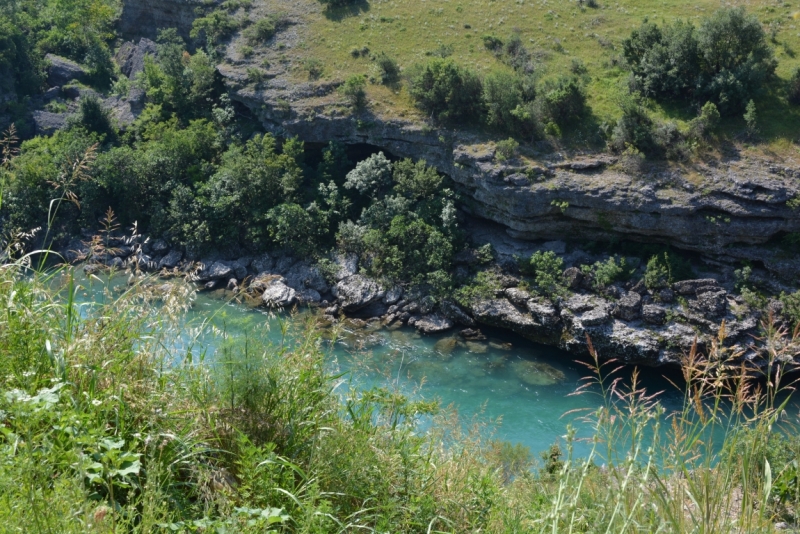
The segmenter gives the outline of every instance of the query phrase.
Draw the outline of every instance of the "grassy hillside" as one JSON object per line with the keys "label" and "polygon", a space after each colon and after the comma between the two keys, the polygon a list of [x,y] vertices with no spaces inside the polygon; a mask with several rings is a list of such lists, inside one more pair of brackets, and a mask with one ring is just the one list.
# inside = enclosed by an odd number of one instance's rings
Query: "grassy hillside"
{"label": "grassy hillside", "polygon": [[[586,2],[565,2],[518,0],[467,0],[402,2],[375,0],[309,14],[312,23],[300,46],[290,53],[319,60],[323,65],[323,79],[343,79],[352,74],[369,74],[375,69],[369,58],[354,56],[353,51],[368,48],[370,53],[385,52],[405,68],[443,51],[462,65],[474,67],[479,73],[510,69],[485,48],[481,36],[491,34],[506,39],[516,32],[533,54],[537,72],[543,79],[577,71],[587,82],[587,94],[595,125],[618,118],[620,114],[618,100],[627,90],[628,72],[621,63],[621,43],[645,18],[662,25],[680,18],[696,24],[723,5],[717,1],[598,1],[593,8]],[[800,62],[800,34],[797,17],[800,9],[798,2],[748,1],[738,0],[724,5],[741,5],[759,18],[769,36],[778,64],[777,77],[757,101],[761,138],[778,147],[784,146],[786,140],[796,138],[800,112],[786,103],[784,85]],[[370,85],[367,90],[376,111],[391,116],[411,116],[417,113],[405,89]],[[691,106],[679,104],[660,105],[650,101],[650,109],[656,118],[675,120],[683,127],[698,111]],[[734,138],[745,126],[740,116],[724,120],[722,130]],[[308,75],[299,67],[296,72],[298,81]],[[281,2],[272,2],[272,9],[281,11]]]}

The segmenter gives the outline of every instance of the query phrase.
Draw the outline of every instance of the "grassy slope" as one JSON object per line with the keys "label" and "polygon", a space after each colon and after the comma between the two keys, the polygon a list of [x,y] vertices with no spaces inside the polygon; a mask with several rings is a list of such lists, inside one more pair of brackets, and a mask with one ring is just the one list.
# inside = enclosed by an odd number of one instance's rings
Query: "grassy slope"
{"label": "grassy slope", "polygon": [[[682,18],[698,22],[723,4],[714,0],[673,0],[661,1],[623,0],[616,2],[601,0],[598,8],[581,8],[577,2],[538,0],[424,0],[405,2],[390,0],[373,0],[350,7],[310,14],[311,26],[299,48],[303,57],[321,59],[325,66],[324,78],[342,78],[355,73],[370,73],[372,65],[369,59],[354,58],[349,51],[367,46],[373,53],[383,51],[396,58],[402,67],[408,67],[442,45],[452,47],[455,60],[484,73],[505,68],[483,45],[481,36],[490,33],[506,39],[516,30],[541,61],[541,71],[545,77],[567,73],[573,60],[580,59],[588,69],[588,96],[597,124],[618,116],[617,97],[626,87],[627,73],[617,65],[623,39],[647,17],[660,23]],[[770,25],[779,27],[773,47],[779,62],[778,77],[785,81],[800,64],[800,33],[797,20],[798,2],[751,1],[735,0],[730,4],[743,5],[758,16],[769,32]],[[785,148],[787,139],[796,137],[799,111],[786,105],[781,82],[776,82],[758,101],[762,136],[773,150]],[[374,110],[386,115],[410,117],[416,115],[404,90],[372,86],[369,92]],[[683,123],[695,114],[689,106],[653,106],[654,115]],[[724,126],[724,132],[734,138],[743,127],[743,120],[733,117]],[[305,74],[298,69],[298,79]]]}

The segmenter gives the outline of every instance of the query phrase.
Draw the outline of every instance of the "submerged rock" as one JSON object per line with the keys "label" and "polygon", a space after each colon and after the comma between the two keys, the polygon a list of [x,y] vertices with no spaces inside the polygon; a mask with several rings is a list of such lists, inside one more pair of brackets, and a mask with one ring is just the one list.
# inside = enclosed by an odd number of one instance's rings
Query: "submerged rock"
{"label": "submerged rock", "polygon": [[437,341],[433,349],[443,354],[450,354],[457,346],[458,340],[454,337],[446,337]]}
{"label": "submerged rock", "polygon": [[517,378],[522,382],[528,385],[535,386],[546,386],[555,385],[564,381],[566,377],[563,372],[543,362],[518,359],[511,362],[511,368]]}

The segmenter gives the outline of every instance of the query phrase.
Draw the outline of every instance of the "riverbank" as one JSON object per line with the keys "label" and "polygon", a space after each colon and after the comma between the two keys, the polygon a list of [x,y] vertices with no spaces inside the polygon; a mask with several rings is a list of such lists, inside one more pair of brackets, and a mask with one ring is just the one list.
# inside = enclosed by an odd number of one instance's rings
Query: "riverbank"
{"label": "riverbank", "polygon": [[[707,271],[698,278],[648,281],[654,270],[639,257],[590,253],[573,243],[558,241],[539,243],[517,240],[490,223],[471,221],[465,224],[473,246],[455,256],[454,286],[444,294],[428,284],[392,283],[365,275],[356,256],[343,253],[315,262],[283,252],[250,255],[242,249],[197,258],[182,248],[144,236],[112,237],[105,247],[89,250],[89,240],[74,239],[62,254],[71,261],[86,262],[83,270],[112,269],[155,273],[163,277],[180,277],[207,291],[223,289],[253,306],[290,309],[295,306],[319,308],[328,323],[337,323],[346,317],[379,322],[386,327],[412,326],[424,335],[452,331],[464,342],[482,339],[481,328],[500,328],[584,358],[589,355],[588,336],[602,358],[647,366],[680,365],[695,346],[705,353],[715,344],[725,348],[724,366],[762,368],[770,361],[760,340],[769,321],[790,330],[795,320],[782,300],[754,294],[746,285],[738,287],[724,273]],[[525,271],[529,258],[542,257],[549,253],[556,288],[546,293],[537,281],[543,268]],[[791,344],[786,355],[792,362],[800,358],[800,347]]]}
{"label": "riverbank", "polygon": [[[0,295],[8,305],[0,326],[3,425],[0,517],[6,526],[24,531],[95,532],[233,529],[239,532],[318,532],[392,529],[396,532],[539,531],[561,529],[630,531],[632,527],[683,532],[702,526],[719,532],[770,531],[778,521],[792,520],[785,483],[792,481],[789,464],[795,442],[780,439],[780,405],[769,405],[775,391],[730,396],[733,409],[724,411],[712,401],[732,394],[723,383],[703,380],[710,370],[699,355],[687,371],[687,396],[675,429],[645,449],[640,436],[658,421],[659,405],[640,394],[634,380],[631,395],[622,384],[603,390],[610,402],[617,394],[620,404],[607,404],[585,420],[596,435],[588,458],[572,459],[569,437],[564,450],[552,449],[538,465],[525,449],[485,440],[479,428],[465,433],[454,414],[386,389],[341,391],[337,377],[327,374],[314,332],[296,337],[293,344],[265,344],[255,337],[223,336],[213,359],[192,336],[178,344],[206,357],[193,359],[172,352],[178,332],[173,328],[186,309],[185,294],[154,294],[151,284],[134,284],[87,307],[72,298],[78,288],[67,272],[55,289],[52,276],[21,272],[16,263],[0,268]],[[695,438],[719,427],[728,429],[722,442]],[[422,415],[435,418],[425,433],[416,424]],[[711,411],[698,418],[696,399],[705,400]],[[761,407],[755,420],[743,416],[756,405]],[[685,506],[687,493],[696,505]]]}

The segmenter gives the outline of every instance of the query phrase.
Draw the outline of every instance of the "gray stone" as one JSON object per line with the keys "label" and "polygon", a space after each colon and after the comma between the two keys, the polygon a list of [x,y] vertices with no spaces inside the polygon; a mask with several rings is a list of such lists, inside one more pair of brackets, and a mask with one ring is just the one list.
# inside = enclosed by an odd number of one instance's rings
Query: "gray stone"
{"label": "gray stone", "polygon": [[685,280],[677,282],[672,285],[672,291],[681,295],[695,295],[700,287],[716,286],[720,286],[716,279],[697,279],[695,280]]}
{"label": "gray stone", "polygon": [[330,289],[325,280],[321,272],[317,267],[309,265],[307,262],[300,262],[295,264],[286,272],[285,277],[289,286],[299,290],[306,288],[312,289],[319,293],[325,293]]}
{"label": "gray stone", "polygon": [[158,268],[161,269],[165,268],[170,269],[176,267],[183,257],[183,253],[177,249],[173,249],[160,260],[158,264]]}
{"label": "gray stone", "polygon": [[274,265],[274,259],[270,255],[265,253],[252,261],[251,266],[254,271],[258,274],[270,272]]}
{"label": "gray stone", "polygon": [[624,294],[616,304],[614,311],[614,316],[625,321],[634,321],[640,317],[642,306],[642,296],[635,292],[631,291]]}
{"label": "gray stone", "polygon": [[[417,317],[414,323],[414,327],[419,331],[426,334],[429,334],[441,332],[451,329],[453,326],[453,322],[445,316],[437,314],[430,314]],[[411,321],[409,318],[409,324]]]}
{"label": "gray stone", "polygon": [[166,253],[169,249],[169,244],[162,239],[157,239],[152,242],[151,249],[154,254],[162,254]]}
{"label": "gray stone", "polygon": [[295,259],[289,256],[282,256],[276,259],[274,269],[277,273],[283,274],[289,271],[292,266],[295,262]]}
{"label": "gray stone", "polygon": [[716,288],[716,290],[708,290],[698,293],[697,298],[689,302],[689,307],[698,312],[705,317],[710,318],[716,318],[724,315],[727,311],[727,292],[721,288]]}
{"label": "gray stone", "polygon": [[297,292],[297,299],[299,303],[304,304],[319,304],[321,301],[321,295],[315,290],[311,288],[307,288]]}
{"label": "gray stone", "polygon": [[86,78],[86,71],[78,64],[71,60],[52,54],[46,54],[45,58],[49,65],[47,71],[48,72],[47,81],[48,85],[52,87],[59,86],[63,86],[72,81],[76,80],[80,81]]}
{"label": "gray stone", "polygon": [[668,288],[664,288],[657,293],[658,299],[662,302],[666,303],[670,303],[674,301],[675,296],[672,290]]}
{"label": "gray stone", "polygon": [[42,110],[34,110],[32,115],[35,125],[36,134],[42,136],[48,136],[53,134],[57,131],[66,128],[67,122],[69,115],[65,113],[54,113]]}
{"label": "gray stone", "polygon": [[210,262],[206,263],[199,273],[197,275],[197,280],[202,281],[225,279],[229,278],[234,275],[234,270],[224,262],[217,261],[212,263]]}
{"label": "gray stone", "polygon": [[403,294],[403,287],[399,285],[395,285],[387,290],[383,298],[383,303],[391,305],[396,304],[401,298]]}
{"label": "gray stone", "polygon": [[471,327],[476,325],[474,319],[467,314],[460,306],[451,300],[447,299],[440,302],[440,309],[445,316],[454,321],[465,326]]}
{"label": "gray stone", "polygon": [[645,322],[656,325],[661,325],[665,323],[666,319],[666,310],[663,306],[652,304],[645,304],[642,308],[642,317]]}
{"label": "gray stone", "polygon": [[339,303],[342,309],[347,312],[353,312],[365,307],[378,298],[380,289],[376,282],[360,274],[354,274],[338,282],[335,287],[335,294],[339,300]]}
{"label": "gray stone", "polygon": [[521,312],[506,299],[493,299],[481,301],[473,305],[472,310],[474,316],[477,322],[490,326],[508,329],[525,336],[536,336],[538,325],[534,319],[530,316]]}
{"label": "gray stone", "polygon": [[115,56],[115,60],[120,67],[120,71],[127,77],[131,79],[135,79],[136,75],[144,70],[144,59],[149,53],[154,59],[157,53],[156,43],[146,38],[141,38],[137,45],[129,41],[122,44],[119,50]]}
{"label": "gray stone", "polygon": [[295,303],[297,299],[295,290],[285,285],[281,279],[273,279],[265,289],[261,297],[262,303],[268,307],[279,308],[290,306]]}
{"label": "gray stone", "polygon": [[577,267],[570,267],[563,272],[562,277],[566,286],[571,290],[575,290],[579,288],[583,280],[584,276],[580,269]]}
{"label": "gray stone", "polygon": [[336,258],[335,262],[338,268],[335,276],[335,280],[339,281],[350,276],[357,274],[358,270],[358,256],[354,254],[348,254],[346,255],[341,255]]}
{"label": "gray stone", "polygon": [[510,301],[515,305],[521,307],[525,307],[527,302],[531,299],[531,295],[529,292],[519,288],[507,288],[504,293],[506,297]]}
{"label": "gray stone", "polygon": [[237,291],[238,289],[238,282],[236,278],[231,278],[230,280],[229,278],[227,285],[226,284],[226,289],[230,291]]}
{"label": "gray stone", "polygon": [[548,327],[552,327],[558,324],[560,321],[558,310],[549,301],[530,299],[526,304],[527,309],[529,310],[534,319],[544,326]]}
{"label": "gray stone", "polygon": [[609,322],[611,318],[609,311],[609,307],[606,305],[602,305],[584,312],[577,318],[583,326],[597,326]]}

